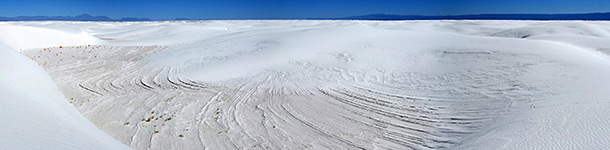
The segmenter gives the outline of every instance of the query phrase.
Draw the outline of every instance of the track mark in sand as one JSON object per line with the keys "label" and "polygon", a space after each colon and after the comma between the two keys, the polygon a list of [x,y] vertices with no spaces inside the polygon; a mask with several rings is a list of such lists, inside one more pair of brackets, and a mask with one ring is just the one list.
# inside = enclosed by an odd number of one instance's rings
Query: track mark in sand
{"label": "track mark in sand", "polygon": [[86,90],[94,94],[96,94],[100,96],[104,96],[103,95],[95,91],[83,86],[84,85],[80,84],[78,86],[85,90]]}
{"label": "track mark in sand", "polygon": [[[43,56],[33,60],[50,63],[45,68],[56,82],[64,95],[81,100],[75,107],[100,128],[120,141],[136,149],[203,149],[207,147],[222,149],[253,148],[272,149],[314,149],[324,147],[335,149],[372,149],[376,148],[399,149],[443,149],[450,148],[494,119],[506,112],[512,103],[526,100],[517,98],[534,89],[511,78],[527,71],[527,62],[510,61],[511,55],[488,51],[470,51],[452,50],[438,51],[430,54],[439,66],[456,64],[479,63],[474,67],[443,74],[428,74],[408,72],[387,72],[392,78],[377,77],[378,81],[360,82],[346,82],[337,87],[305,86],[301,83],[316,83],[320,80],[341,81],[358,78],[356,73],[345,70],[334,71],[335,74],[318,78],[294,78],[281,72],[266,72],[246,78],[233,79],[219,83],[199,82],[176,76],[176,68],[153,66],[140,60],[151,54],[166,49],[160,46],[97,46],[93,49],[86,49],[88,45],[58,49],[48,48],[63,53],[57,56],[53,53],[33,51],[26,52],[27,56]],[[477,61],[467,63],[465,59]]]}
{"label": "track mark in sand", "polygon": [[151,90],[154,89],[152,86],[148,85],[145,83],[144,84],[144,79],[141,79],[140,82],[143,86]]}
{"label": "track mark in sand", "polygon": [[347,140],[340,137],[338,137],[332,134],[330,134],[326,132],[322,129],[316,126],[314,123],[303,120],[296,116],[284,106],[282,106],[283,110],[289,114],[290,116],[314,130],[318,133],[322,135],[330,138],[334,138],[339,140],[344,143],[355,148],[360,149],[366,149],[360,146],[354,144],[356,143],[353,143]]}

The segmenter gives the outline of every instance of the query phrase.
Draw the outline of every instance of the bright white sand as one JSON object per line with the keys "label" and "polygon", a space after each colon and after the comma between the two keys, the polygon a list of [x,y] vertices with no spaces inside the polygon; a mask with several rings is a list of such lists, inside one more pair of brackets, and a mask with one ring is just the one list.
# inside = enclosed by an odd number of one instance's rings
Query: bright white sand
{"label": "bright white sand", "polygon": [[[37,100],[52,99],[65,104],[69,102],[97,127],[124,144],[136,149],[371,149],[379,148],[400,149],[602,149],[610,146],[610,125],[609,112],[610,98],[610,22],[560,21],[347,21],[203,21],[199,22],[135,22],[112,23],[80,22],[18,22],[0,23],[0,43],[7,46],[1,50],[20,50],[30,61],[16,53],[0,57],[26,63],[28,67],[4,62],[0,69],[25,71],[30,75],[47,77],[40,81],[4,78],[0,87],[24,86],[10,90],[1,90],[6,95],[23,95],[51,93],[56,96],[30,98]],[[73,119],[81,116],[70,107],[48,108],[46,103],[33,101],[26,104],[42,108],[11,106],[9,110],[0,109],[15,121],[26,116],[9,111],[44,109],[49,112],[68,111]],[[25,118],[8,134],[0,134],[0,140],[13,136],[30,137],[56,133],[45,131],[33,132],[18,126],[36,123]],[[71,144],[56,144],[67,149],[90,144],[65,136]],[[112,142],[96,128],[81,129],[100,135],[90,137]],[[28,71],[40,64],[56,83],[52,84],[43,71]],[[3,106],[20,105],[18,101],[2,100]],[[0,143],[1,147],[20,148],[16,143]],[[48,127],[52,129],[74,125],[69,122]],[[18,76],[22,74],[5,71],[3,76]],[[29,113],[29,116],[44,117],[44,112]]]}

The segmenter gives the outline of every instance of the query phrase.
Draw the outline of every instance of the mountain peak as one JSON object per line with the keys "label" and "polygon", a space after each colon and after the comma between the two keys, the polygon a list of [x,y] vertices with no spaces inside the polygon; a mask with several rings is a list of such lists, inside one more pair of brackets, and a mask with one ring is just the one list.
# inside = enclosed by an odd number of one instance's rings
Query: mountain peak
{"label": "mountain peak", "polygon": [[74,17],[93,17],[91,15],[87,14],[83,14],[79,15]]}
{"label": "mountain peak", "polygon": [[88,14],[80,14],[82,15],[72,16],[29,16],[7,17],[0,17],[0,21],[151,21],[151,19],[147,18],[135,18],[129,17],[118,19],[113,19],[106,16],[92,16]]}

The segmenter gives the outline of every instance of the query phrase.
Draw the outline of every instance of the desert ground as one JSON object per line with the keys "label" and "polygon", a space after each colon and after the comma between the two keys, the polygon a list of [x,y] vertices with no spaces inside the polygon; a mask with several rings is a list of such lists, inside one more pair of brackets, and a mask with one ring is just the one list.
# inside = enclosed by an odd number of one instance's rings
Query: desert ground
{"label": "desert ground", "polygon": [[[610,147],[610,78],[610,22],[594,21],[473,21],[467,20],[399,21],[235,20],[218,21],[100,22],[78,22],[56,21],[34,22],[0,22],[0,104],[1,120],[11,122],[0,126],[0,146],[18,149],[54,148],[59,149],[351,149],[600,149]],[[28,143],[41,142],[42,146]]]}

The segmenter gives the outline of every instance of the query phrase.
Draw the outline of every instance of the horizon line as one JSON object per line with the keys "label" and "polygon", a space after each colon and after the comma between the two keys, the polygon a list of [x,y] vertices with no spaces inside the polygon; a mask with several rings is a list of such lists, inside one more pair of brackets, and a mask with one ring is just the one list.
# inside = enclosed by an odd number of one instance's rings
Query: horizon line
{"label": "horizon line", "polygon": [[[193,18],[179,17],[168,19],[153,19],[146,17],[122,17],[117,19],[109,17],[105,15],[92,15],[85,13],[77,15],[53,16],[38,15],[30,16],[25,16],[23,15],[11,17],[5,16],[0,16],[0,21],[4,22],[5,21],[102,21],[107,22],[116,21],[120,22],[131,21],[127,19],[136,19],[132,21],[184,21],[207,20],[376,20],[374,19],[351,19],[349,18],[368,17],[366,16],[382,15],[396,17],[424,17],[421,19],[414,18],[410,19],[389,19],[391,20],[442,20],[447,17],[447,20],[493,20],[494,18],[475,19],[467,18],[456,18],[459,17],[466,17],[470,16],[474,17],[484,15],[583,15],[604,14],[608,14],[608,16],[604,16],[603,20],[610,20],[610,12],[587,12],[585,13],[480,13],[452,15],[409,15],[389,13],[376,13],[360,15],[356,15],[343,17],[300,17],[264,18],[265,17],[257,18],[254,17],[250,18]],[[43,19],[37,20],[32,17],[41,17],[54,18],[65,17],[62,19],[74,19],[81,16],[88,16],[92,18],[97,18],[102,17],[110,20],[63,20],[59,19],[57,20],[49,19],[45,20]],[[20,18],[32,18],[32,20],[2,20],[5,19],[17,19]],[[551,18],[548,19],[540,18],[542,20],[556,20]],[[496,18],[499,20],[508,20],[505,18]],[[510,19],[512,20],[529,20],[527,19],[517,19]],[[578,19],[566,19],[569,20],[580,20]],[[428,19],[424,18],[428,16]],[[582,20],[588,20],[587,18]]]}

